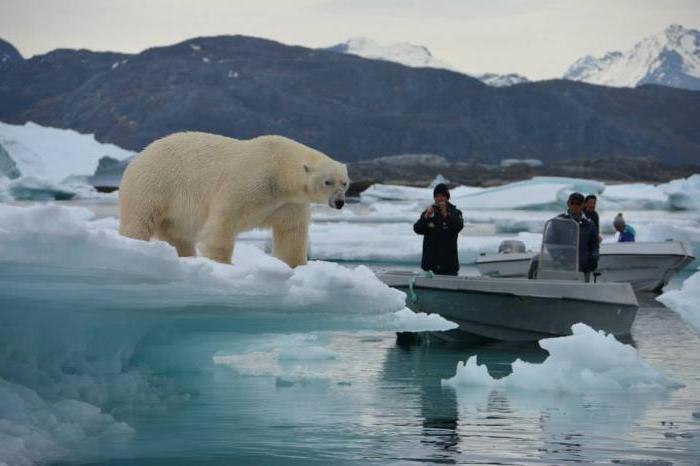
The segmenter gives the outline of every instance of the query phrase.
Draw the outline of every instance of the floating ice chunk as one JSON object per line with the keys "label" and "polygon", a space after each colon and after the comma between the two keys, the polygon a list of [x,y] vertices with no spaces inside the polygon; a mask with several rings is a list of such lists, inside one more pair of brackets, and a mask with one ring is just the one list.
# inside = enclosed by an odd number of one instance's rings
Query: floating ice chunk
{"label": "floating ice chunk", "polygon": [[700,272],[696,272],[684,281],[680,289],[668,291],[657,297],[656,299],[679,314],[683,320],[693,327],[696,331],[700,332]]}
{"label": "floating ice chunk", "polygon": [[513,372],[502,379],[493,379],[488,373],[485,366],[477,366],[476,357],[472,356],[465,364],[460,362],[454,377],[441,381],[444,385],[454,387],[474,385],[479,386],[500,386],[533,390],[546,390],[576,392],[585,392],[591,390],[619,391],[623,390],[652,390],[676,388],[681,386],[639,358],[637,351],[631,346],[620,343],[611,335],[607,335],[601,331],[596,331],[581,322],[572,326],[573,335],[540,340],[539,345],[549,352],[550,356],[541,364],[533,364],[517,360],[512,364]]}
{"label": "floating ice chunk", "polygon": [[604,184],[597,181],[573,178],[553,177],[535,177],[530,180],[512,183],[497,187],[484,189],[474,193],[461,196],[454,196],[453,201],[461,210],[482,209],[545,209],[560,208],[565,202],[571,192],[578,191],[587,194],[600,194],[604,188]]}
{"label": "floating ice chunk", "polygon": [[640,183],[633,184],[607,185],[599,199],[599,210],[606,209],[649,209],[666,210],[670,208],[669,196],[662,186]]}
{"label": "floating ice chunk", "polygon": [[[92,223],[85,218],[91,214],[88,210],[47,205],[22,208],[0,205],[0,261],[11,263],[27,263],[99,269],[115,272],[111,277],[147,277],[151,285],[167,285],[182,303],[197,302],[205,296],[208,302],[216,296],[229,303],[243,302],[254,308],[258,305],[269,306],[273,303],[297,308],[312,305],[332,306],[333,312],[344,315],[351,310],[354,315],[365,314],[390,313],[404,308],[405,296],[402,292],[384,285],[369,268],[362,266],[347,268],[334,263],[314,262],[292,269],[283,262],[266,254],[256,247],[242,243],[237,245],[234,256],[234,266],[217,263],[203,257],[179,258],[172,246],[160,241],[140,241],[120,236],[108,222]],[[267,296],[268,300],[255,300],[260,296]],[[148,306],[148,301],[142,301],[141,305]],[[154,296],[153,305],[159,305]],[[106,223],[107,228],[99,228]]]}
{"label": "floating ice chunk", "polygon": [[[372,203],[382,201],[422,202],[423,209],[433,201],[433,187],[424,188],[394,185],[378,184],[374,184],[360,194],[361,199],[363,203]],[[477,187],[459,186],[450,190],[451,200],[459,197],[481,192],[484,188]]]}
{"label": "floating ice chunk", "polygon": [[0,201],[27,200],[39,201],[56,200],[99,199],[110,198],[114,195],[97,192],[94,187],[85,181],[75,177],[70,177],[62,182],[57,182],[44,178],[39,178],[32,176],[22,176],[16,179],[10,180],[6,178],[0,177]]}
{"label": "floating ice chunk", "polygon": [[669,203],[671,208],[677,210],[695,210],[700,209],[700,174],[696,174],[684,179],[674,180],[664,185],[660,186],[669,197]]}
{"label": "floating ice chunk", "polygon": [[432,189],[394,185],[374,184],[360,194],[362,202],[370,203],[382,200],[385,201],[419,201],[428,203],[433,200]]}
{"label": "floating ice chunk", "polygon": [[394,313],[395,320],[388,324],[394,331],[409,332],[434,331],[444,331],[457,328],[458,324],[450,321],[437,314],[417,313],[407,308],[405,308]]}
{"label": "floating ice chunk", "polygon": [[665,241],[670,240],[683,241],[693,243],[700,243],[700,224],[694,222],[691,224],[675,224],[670,221],[658,222],[643,222],[636,223],[630,220],[630,224],[635,228],[636,234],[636,241],[640,242],[655,241]]}
{"label": "floating ice chunk", "polygon": [[[324,260],[372,261],[411,263],[419,266],[421,258],[423,237],[414,233],[411,223],[399,223],[381,224],[381,225],[337,223],[312,224],[310,230],[310,256],[315,259]],[[474,263],[481,252],[496,252],[500,243],[505,239],[517,239],[523,241],[531,249],[537,249],[541,241],[541,234],[521,232],[515,238],[511,236],[481,235],[477,236],[459,235],[458,240],[459,261],[463,264]]]}
{"label": "floating ice chunk", "polygon": [[0,122],[0,144],[5,148],[23,176],[29,176],[54,182],[61,182],[71,175],[92,175],[97,167],[99,159],[106,155],[120,161],[132,156],[134,152],[126,150],[112,144],[104,144],[97,142],[93,134],[82,134],[70,130],[45,127],[29,122],[24,125],[12,125]]}

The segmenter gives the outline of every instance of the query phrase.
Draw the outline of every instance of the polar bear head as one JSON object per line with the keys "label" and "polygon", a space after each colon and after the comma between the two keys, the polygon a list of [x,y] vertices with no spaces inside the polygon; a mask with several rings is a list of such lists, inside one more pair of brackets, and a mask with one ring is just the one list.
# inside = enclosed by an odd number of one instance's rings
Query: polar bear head
{"label": "polar bear head", "polygon": [[326,160],[308,161],[303,164],[303,169],[307,178],[306,189],[311,202],[318,203],[326,203],[332,208],[340,209],[344,206],[345,200],[345,194],[349,186],[349,180],[346,166],[327,157]]}

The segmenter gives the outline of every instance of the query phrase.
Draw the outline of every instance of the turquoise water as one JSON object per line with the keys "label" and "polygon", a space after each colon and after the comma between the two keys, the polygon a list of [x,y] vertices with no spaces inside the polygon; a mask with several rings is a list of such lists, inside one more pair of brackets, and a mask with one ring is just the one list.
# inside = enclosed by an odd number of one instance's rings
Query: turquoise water
{"label": "turquoise water", "polygon": [[[454,376],[457,363],[477,354],[479,364],[486,364],[492,377],[507,375],[515,358],[540,363],[548,354],[536,345],[495,343],[473,347],[449,347],[437,345],[398,346],[393,333],[362,330],[340,319],[287,318],[283,309],[263,312],[217,306],[198,308],[170,304],[161,309],[113,308],[109,302],[124,302],[119,293],[126,286],[123,279],[96,287],[86,271],[15,266],[0,270],[0,339],[3,357],[2,374],[7,380],[30,377],[16,367],[28,361],[43,368],[47,378],[58,366],[63,373],[89,374],[93,381],[106,380],[116,371],[136,374],[140,385],[101,405],[118,420],[127,422],[135,431],[129,435],[102,435],[73,443],[58,464],[142,465],[259,464],[398,464],[417,463],[478,464],[558,464],[574,462],[609,464],[697,464],[700,457],[700,421],[691,414],[700,410],[700,338],[674,314],[655,303],[652,296],[646,295],[633,329],[633,342],[643,359],[686,385],[668,392],[588,394],[480,388],[453,389],[441,386],[441,380]],[[250,354],[256,348],[264,354],[265,342],[289,347],[289,338],[308,338],[337,354],[333,360],[313,361],[297,372],[298,359],[267,371],[264,359],[236,367],[214,363],[213,356]]]}

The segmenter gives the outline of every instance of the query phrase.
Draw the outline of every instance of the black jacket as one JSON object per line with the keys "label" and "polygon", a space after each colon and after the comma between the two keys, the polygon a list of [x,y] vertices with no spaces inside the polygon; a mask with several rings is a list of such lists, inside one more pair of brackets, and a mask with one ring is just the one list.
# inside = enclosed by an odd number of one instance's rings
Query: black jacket
{"label": "black jacket", "polygon": [[592,272],[596,270],[598,264],[599,250],[598,233],[593,223],[583,215],[578,220],[567,212],[558,216],[561,218],[566,218],[576,221],[579,225],[579,270],[582,272]]}
{"label": "black jacket", "polygon": [[423,270],[429,270],[437,274],[456,275],[459,269],[459,263],[457,247],[458,234],[464,227],[462,212],[448,201],[447,217],[442,217],[437,207],[433,205],[434,213],[431,218],[425,218],[423,214],[414,225],[414,230],[417,234],[424,235],[421,266]]}
{"label": "black jacket", "polygon": [[595,227],[596,231],[596,235],[600,235],[599,218],[598,214],[595,210],[589,213],[588,213],[584,211],[584,215],[592,222]]}

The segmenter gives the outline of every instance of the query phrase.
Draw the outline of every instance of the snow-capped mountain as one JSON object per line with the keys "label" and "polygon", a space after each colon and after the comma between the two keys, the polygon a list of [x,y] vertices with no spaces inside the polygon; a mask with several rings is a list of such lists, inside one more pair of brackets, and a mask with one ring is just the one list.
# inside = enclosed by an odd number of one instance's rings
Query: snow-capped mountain
{"label": "snow-capped mountain", "polygon": [[513,73],[501,75],[492,73],[486,73],[479,75],[474,75],[474,77],[491,86],[498,87],[505,87],[523,83],[531,81],[524,76],[519,74]]}
{"label": "snow-capped mountain", "polygon": [[366,58],[373,59],[377,59],[399,63],[411,67],[427,67],[445,69],[457,71],[447,63],[434,57],[426,47],[403,42],[389,45],[382,45],[368,38],[352,38],[345,42],[329,47],[328,50],[356,55]]}
{"label": "snow-capped mountain", "polygon": [[700,91],[700,31],[672,24],[661,33],[646,38],[639,42],[628,52],[610,52],[599,58],[588,55],[578,60],[568,69],[562,78],[609,86],[626,87],[633,87],[644,84],[657,84]]}
{"label": "snow-capped mountain", "polygon": [[[368,38],[352,38],[347,41],[327,48],[332,51],[357,55],[365,58],[389,61],[412,67],[424,67],[445,69],[457,72],[461,72],[446,62],[434,57],[426,47],[412,44],[406,42],[388,45],[382,45]],[[516,74],[501,75],[492,73],[477,75],[470,75],[491,86],[503,87],[530,81],[523,76]]]}

